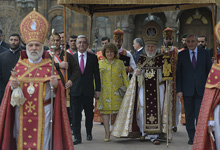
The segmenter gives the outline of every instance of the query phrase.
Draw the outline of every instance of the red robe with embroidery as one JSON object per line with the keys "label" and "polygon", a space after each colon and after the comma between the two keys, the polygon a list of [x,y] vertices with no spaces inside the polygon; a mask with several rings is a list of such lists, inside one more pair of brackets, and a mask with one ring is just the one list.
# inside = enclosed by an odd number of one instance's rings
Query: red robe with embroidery
{"label": "red robe with embroidery", "polygon": [[[220,65],[219,63],[217,64],[213,64],[212,68],[210,69],[210,73],[209,73],[205,88],[205,90],[201,106],[197,125],[195,134],[193,146],[193,150],[215,150],[215,145],[210,135],[210,133],[208,133],[208,122],[209,120],[213,120],[214,116],[214,110],[217,105],[219,105],[220,101],[220,82],[219,78],[220,70]],[[220,54],[217,55],[217,60],[220,60]]]}
{"label": "red robe with embroidery", "polygon": [[[44,110],[43,99],[44,92],[42,92],[42,85],[49,81],[50,77],[51,67],[51,62],[48,57],[48,53],[44,52],[42,61],[40,63],[39,70],[34,80],[35,92],[30,98],[26,90],[30,80],[24,81],[29,76],[27,73],[27,69],[25,66],[25,60],[28,61],[27,59],[26,52],[21,52],[21,57],[16,66],[15,71],[18,72],[17,77],[21,79],[22,90],[26,99],[25,103],[19,107],[19,131],[18,140],[20,140],[16,146],[16,141],[13,136],[13,132],[15,120],[15,108],[10,104],[11,96],[12,90],[11,92],[10,82],[6,85],[5,93],[1,104],[0,111],[0,150],[6,150],[27,149],[29,148],[34,149],[42,149],[42,145],[43,143],[42,139],[44,127],[44,121],[44,117],[39,115],[40,111],[44,115],[43,111],[38,110]],[[58,80],[58,84],[56,90],[56,97],[54,100],[53,126],[53,150],[74,150],[73,145],[68,116],[66,108],[65,99],[65,95],[64,88],[60,80]],[[33,104],[35,109],[27,106]],[[34,77],[34,74],[31,72],[32,67],[30,69],[30,74],[32,73]],[[40,119],[43,123],[40,125]],[[40,135],[41,140],[38,139]],[[34,73],[36,69],[33,69]],[[31,112],[34,112],[30,116]],[[59,75],[55,70],[56,74]]]}

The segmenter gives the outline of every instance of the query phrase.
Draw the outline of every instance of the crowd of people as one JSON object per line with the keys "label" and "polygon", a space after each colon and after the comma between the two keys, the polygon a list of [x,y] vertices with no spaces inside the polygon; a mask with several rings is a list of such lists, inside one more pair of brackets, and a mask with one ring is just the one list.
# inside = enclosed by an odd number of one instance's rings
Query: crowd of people
{"label": "crowd of people", "polygon": [[[102,49],[97,52],[89,48],[89,41],[85,35],[72,35],[67,38],[67,44],[64,40],[64,32],[51,33],[48,37],[48,47],[43,45],[48,34],[49,24],[39,12],[33,11],[23,19],[20,25],[21,36],[15,33],[9,36],[9,45],[3,39],[3,31],[0,30],[0,143],[0,149],[26,149],[30,148],[49,149],[73,149],[73,145],[82,144],[81,127],[82,113],[84,109],[85,116],[86,138],[89,141],[93,140],[92,130],[94,121],[103,123],[105,131],[104,142],[110,141],[110,136],[121,137],[139,138],[143,142],[147,137],[154,145],[159,145],[162,140],[172,141],[172,132],[177,132],[178,123],[185,125],[189,137],[188,144],[193,145],[193,149],[213,147],[220,150],[219,139],[219,74],[220,70],[219,63],[220,55],[216,56],[217,62],[212,59],[214,49],[207,49],[207,38],[190,33],[183,35],[182,40],[183,48],[174,47],[174,30],[168,27],[162,31],[156,21],[149,21],[146,27],[146,31],[142,38],[135,38],[133,42],[134,52],[127,50],[123,47],[124,33],[119,27],[113,33],[113,39],[110,43],[110,37],[103,37],[101,41]],[[163,37],[163,45],[158,45],[160,38]],[[72,135],[75,136],[72,142]],[[214,137],[217,143],[214,144]]]}

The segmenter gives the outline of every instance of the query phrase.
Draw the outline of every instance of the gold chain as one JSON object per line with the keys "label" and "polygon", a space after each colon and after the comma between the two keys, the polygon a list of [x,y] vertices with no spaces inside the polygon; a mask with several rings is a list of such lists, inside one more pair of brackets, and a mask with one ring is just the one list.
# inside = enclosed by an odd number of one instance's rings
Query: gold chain
{"label": "gold chain", "polygon": [[[35,89],[33,85],[34,80],[33,82],[31,82],[30,77],[29,63],[28,61],[28,72],[30,85],[28,86],[27,91],[29,94],[31,98],[32,96],[32,95],[35,91]],[[38,67],[35,73],[34,78],[35,80],[35,77],[38,71],[40,65],[38,63]]]}

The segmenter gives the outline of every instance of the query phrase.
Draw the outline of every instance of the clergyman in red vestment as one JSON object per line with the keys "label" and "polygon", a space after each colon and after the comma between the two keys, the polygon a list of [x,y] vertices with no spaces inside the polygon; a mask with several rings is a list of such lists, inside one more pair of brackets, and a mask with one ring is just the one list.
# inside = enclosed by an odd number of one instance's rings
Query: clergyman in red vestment
{"label": "clergyman in red vestment", "polygon": [[[52,63],[47,52],[44,52],[43,45],[46,36],[47,36],[49,25],[46,19],[39,13],[34,10],[23,19],[20,26],[20,30],[27,46],[27,50],[22,52],[19,60],[15,67],[12,75],[7,85],[0,109],[0,150],[17,150],[15,149],[48,150],[50,147],[50,142],[52,139],[52,150],[74,150],[73,145],[68,116],[65,103],[65,95],[64,88],[61,82],[58,74],[56,70],[54,71],[54,75],[51,75]],[[51,95],[52,95],[54,104],[52,131],[50,126],[51,106]],[[54,90],[52,94],[50,86],[54,86]],[[51,131],[53,136],[51,138]]]}
{"label": "clergyman in red vestment", "polygon": [[[217,54],[217,61],[213,64],[211,69],[206,83],[205,90],[201,106],[197,125],[195,135],[193,146],[193,150],[220,150],[220,98],[220,54]],[[220,22],[216,25],[215,29],[215,33],[218,40],[220,41]]]}

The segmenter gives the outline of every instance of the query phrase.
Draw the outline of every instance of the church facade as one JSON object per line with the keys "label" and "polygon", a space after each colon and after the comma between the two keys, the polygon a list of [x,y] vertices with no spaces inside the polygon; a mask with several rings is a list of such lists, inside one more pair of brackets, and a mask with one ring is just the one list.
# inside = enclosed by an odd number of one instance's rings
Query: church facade
{"label": "church facade", "polygon": [[[213,36],[212,17],[211,6],[207,7],[199,8],[187,10],[181,10],[166,12],[147,14],[128,15],[122,16],[113,16],[93,17],[92,33],[91,40],[91,47],[96,50],[99,50],[101,47],[101,41],[100,41],[103,36],[108,36],[112,40],[113,35],[112,34],[115,29],[119,27],[125,32],[124,39],[124,43],[123,47],[129,50],[133,50],[133,39],[138,37],[142,38],[143,32],[144,27],[148,21],[155,20],[160,26],[162,30],[169,27],[175,30],[175,41],[174,45],[180,48],[182,47],[181,40],[182,35],[186,33],[196,33],[199,37],[203,35],[207,37],[208,41],[208,48],[213,47]],[[0,29],[2,29],[6,42],[10,34],[15,33],[19,33],[19,27],[21,20],[34,8],[32,7],[37,7],[38,11],[46,17],[50,24],[50,32],[54,27],[57,32],[65,30],[64,29],[63,6],[57,4],[57,0],[38,0],[37,6],[35,3],[34,4],[35,0],[2,0],[0,7]],[[66,28],[67,38],[73,34],[78,35],[82,34],[88,37],[90,36],[90,26],[91,18],[70,10],[66,8]],[[216,21],[220,21],[220,16],[218,16]],[[162,37],[160,43],[162,45]]]}

